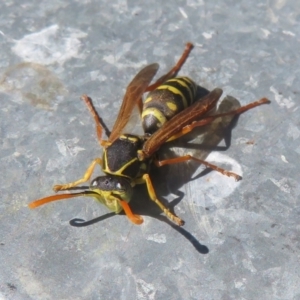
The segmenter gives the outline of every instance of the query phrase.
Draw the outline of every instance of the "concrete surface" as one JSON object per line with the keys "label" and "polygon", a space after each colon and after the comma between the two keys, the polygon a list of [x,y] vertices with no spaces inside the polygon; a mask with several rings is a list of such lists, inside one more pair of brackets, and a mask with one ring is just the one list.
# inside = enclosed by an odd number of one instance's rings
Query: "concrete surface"
{"label": "concrete surface", "polygon": [[[299,243],[300,145],[299,113],[300,73],[299,55],[300,43],[300,6],[297,0],[246,1],[216,0],[137,1],[10,1],[0,3],[0,66],[1,70],[0,95],[0,196],[0,299],[136,299],[141,300],[216,299],[300,299]],[[144,225],[133,226],[124,215],[115,216],[89,198],[81,198],[49,204],[33,210],[28,210],[27,203],[52,194],[52,185],[79,179],[93,158],[101,156],[102,151],[97,142],[93,122],[85,106],[79,98],[84,92],[89,95],[109,128],[113,126],[127,84],[142,67],[155,61],[160,64],[159,75],[167,71],[179,57],[187,40],[196,45],[180,74],[189,76],[206,88],[222,87],[225,95],[234,96],[243,105],[267,96],[273,103],[249,111],[238,119],[231,133],[229,147],[224,147],[224,143],[208,152],[207,160],[242,175],[244,180],[238,182],[214,172],[203,172],[203,167],[185,164],[155,171],[153,176],[157,194],[173,206],[176,213],[187,222],[182,229],[172,225],[148,198],[144,186],[136,187],[132,208],[144,216]],[[204,157],[200,148],[189,151]]]}

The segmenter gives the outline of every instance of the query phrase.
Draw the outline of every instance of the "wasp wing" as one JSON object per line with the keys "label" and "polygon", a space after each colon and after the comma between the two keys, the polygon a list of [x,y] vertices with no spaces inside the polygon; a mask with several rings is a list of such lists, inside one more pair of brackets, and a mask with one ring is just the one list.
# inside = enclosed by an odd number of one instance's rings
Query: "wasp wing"
{"label": "wasp wing", "polygon": [[127,88],[119,113],[113,128],[109,137],[108,142],[112,143],[119,137],[123,129],[127,123],[131,115],[133,109],[137,102],[142,96],[146,90],[156,73],[159,67],[160,66],[156,63],[149,65],[142,69],[134,78],[130,83]]}
{"label": "wasp wing", "polygon": [[222,94],[222,90],[220,88],[216,88],[206,96],[201,99],[201,101],[196,101],[195,103],[179,113],[173,118],[168,121],[145,142],[143,146],[143,151],[145,158],[150,157],[167,141],[173,136],[178,133],[179,133],[182,128],[203,117],[207,115],[216,105],[218,101]]}

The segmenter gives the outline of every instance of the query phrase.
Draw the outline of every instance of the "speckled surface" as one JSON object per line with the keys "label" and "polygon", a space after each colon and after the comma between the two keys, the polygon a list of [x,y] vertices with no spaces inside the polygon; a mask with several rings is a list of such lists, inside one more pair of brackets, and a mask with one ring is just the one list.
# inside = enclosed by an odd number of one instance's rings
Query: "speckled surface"
{"label": "speckled surface", "polygon": [[[1,72],[0,91],[0,183],[0,299],[136,299],[140,300],[193,299],[300,299],[299,156],[300,43],[300,7],[297,0],[245,1],[207,1],[203,0],[171,1],[112,1],[10,1],[0,3],[0,68]],[[215,172],[202,172],[202,166],[188,173],[189,167],[183,165],[155,172],[153,176],[157,194],[163,199],[176,202],[175,211],[187,222],[182,229],[172,226],[149,200],[143,187],[137,187],[132,207],[145,218],[142,226],[133,226],[124,215],[113,216],[103,207],[89,199],[82,198],[54,203],[30,211],[26,204],[36,199],[52,194],[52,185],[79,179],[92,159],[101,155],[95,134],[93,122],[79,96],[88,92],[107,125],[112,128],[127,84],[140,68],[152,62],[160,63],[160,75],[167,71],[179,57],[187,40],[193,42],[195,47],[180,74],[187,75],[206,88],[220,87],[243,105],[265,96],[273,102],[241,115],[231,133],[229,149],[211,151],[207,160],[243,175],[243,180],[238,183]],[[70,226],[69,221],[75,218],[96,221],[82,227]],[[197,155],[207,156],[196,150]]]}

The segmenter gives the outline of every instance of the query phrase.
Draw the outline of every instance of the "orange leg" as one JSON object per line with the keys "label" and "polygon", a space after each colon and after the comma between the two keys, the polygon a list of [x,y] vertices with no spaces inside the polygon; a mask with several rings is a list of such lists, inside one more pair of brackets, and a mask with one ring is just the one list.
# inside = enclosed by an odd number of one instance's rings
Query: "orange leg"
{"label": "orange leg", "polygon": [[153,186],[150,178],[148,174],[144,174],[142,178],[145,182],[146,183],[148,192],[151,199],[151,200],[155,202],[165,214],[168,218],[174,222],[179,226],[183,226],[184,225],[184,221],[170,212],[170,210],[165,207],[157,197]]}
{"label": "orange leg", "polygon": [[139,225],[143,223],[143,218],[139,215],[133,214],[127,202],[122,200],[119,200],[120,203],[126,215],[131,222],[137,225]]}
{"label": "orange leg", "polygon": [[81,99],[84,101],[95,122],[96,128],[97,137],[100,144],[102,146],[106,145],[106,141],[102,140],[102,135],[103,127],[101,123],[100,118],[90,98],[86,95],[82,95]]}
{"label": "orange leg", "polygon": [[96,167],[97,163],[102,169],[102,160],[99,158],[95,158],[97,159],[94,159],[86,171],[84,175],[81,179],[78,180],[67,184],[61,185],[55,185],[52,189],[56,192],[74,187],[82,183],[86,182],[90,179],[95,167]]}
{"label": "orange leg", "polygon": [[242,177],[232,172],[230,172],[215,165],[209,163],[205,161],[194,157],[190,155],[185,155],[187,156],[175,157],[177,158],[168,159],[160,161],[156,160],[155,162],[156,166],[160,167],[165,165],[172,164],[193,160],[199,163],[204,165],[209,168],[219,172],[229,177],[234,177],[236,181],[238,181],[242,179]]}
{"label": "orange leg", "polygon": [[194,47],[192,43],[187,43],[185,47],[184,51],[181,57],[174,67],[166,74],[159,78],[156,82],[149,86],[148,87],[145,92],[147,92],[151,91],[155,89],[167,80],[176,76],[182,66],[185,62],[188,56],[193,48]]}
{"label": "orange leg", "polygon": [[245,112],[246,111],[263,104],[268,104],[271,102],[267,98],[263,98],[259,100],[251,103],[247,105],[241,107],[235,110],[228,112],[214,115],[206,117],[202,120],[193,122],[193,123],[182,128],[179,132],[168,139],[168,142],[176,139],[188,133],[194,129],[195,127],[199,127],[210,124],[212,122],[217,118],[229,115],[237,115]]}

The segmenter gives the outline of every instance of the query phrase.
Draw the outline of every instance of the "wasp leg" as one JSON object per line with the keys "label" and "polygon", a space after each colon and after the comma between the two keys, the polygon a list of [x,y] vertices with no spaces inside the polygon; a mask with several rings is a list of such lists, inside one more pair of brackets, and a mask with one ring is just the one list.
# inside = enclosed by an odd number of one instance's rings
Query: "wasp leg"
{"label": "wasp leg", "polygon": [[102,161],[100,158],[95,158],[87,169],[84,175],[81,179],[78,180],[67,184],[61,185],[55,185],[53,188],[54,191],[57,192],[61,190],[65,190],[76,186],[89,180],[93,172],[96,165],[97,164],[99,164],[102,168]]}
{"label": "wasp leg", "polygon": [[268,104],[271,102],[267,98],[263,98],[259,100],[251,103],[247,105],[241,107],[235,110],[224,113],[209,116],[199,121],[196,121],[191,124],[184,127],[176,134],[172,136],[172,137],[168,139],[168,142],[176,139],[192,131],[195,127],[199,127],[210,124],[211,123],[217,118],[229,115],[237,115],[246,112],[246,111],[256,107],[263,104]]}
{"label": "wasp leg", "polygon": [[176,76],[179,71],[186,60],[188,56],[193,48],[194,47],[192,43],[187,43],[183,52],[180,58],[174,67],[167,73],[158,79],[156,82],[149,86],[148,87],[146,90],[146,92],[151,91],[155,89],[167,80]]}
{"label": "wasp leg", "polygon": [[184,162],[187,161],[192,160],[204,165],[209,168],[219,172],[229,177],[234,177],[236,181],[238,181],[242,179],[242,177],[236,173],[230,172],[215,165],[209,163],[203,160],[197,158],[190,155],[185,155],[187,156],[183,156],[170,159],[162,160],[163,161],[156,160],[154,161],[156,166],[159,167],[166,165]]}
{"label": "wasp leg", "polygon": [[142,178],[143,178],[146,183],[148,192],[151,199],[151,200],[155,202],[165,214],[168,218],[177,224],[177,225],[182,226],[184,225],[184,221],[169,211],[158,199],[155,193],[155,191],[150,178],[148,174],[144,174]]}
{"label": "wasp leg", "polygon": [[[95,122],[96,128],[97,138],[101,146],[102,146],[106,145],[106,141],[102,140],[102,136],[103,126],[101,123],[100,118],[90,98],[86,95],[82,95],[81,99],[84,101]],[[106,134],[110,134],[109,130],[105,127]]]}
{"label": "wasp leg", "polygon": [[139,225],[143,223],[143,218],[139,215],[133,214],[127,202],[122,200],[119,200],[120,203],[126,215],[131,222],[137,225]]}

